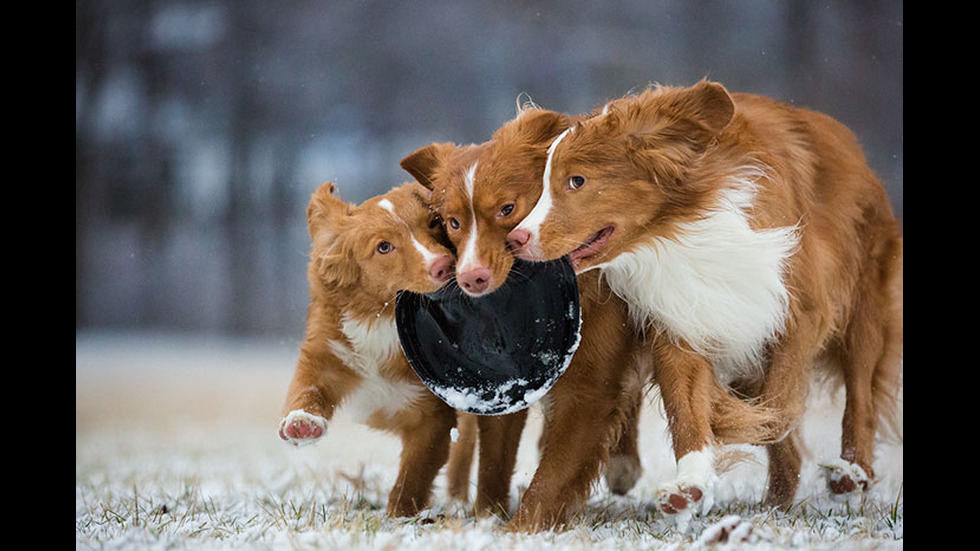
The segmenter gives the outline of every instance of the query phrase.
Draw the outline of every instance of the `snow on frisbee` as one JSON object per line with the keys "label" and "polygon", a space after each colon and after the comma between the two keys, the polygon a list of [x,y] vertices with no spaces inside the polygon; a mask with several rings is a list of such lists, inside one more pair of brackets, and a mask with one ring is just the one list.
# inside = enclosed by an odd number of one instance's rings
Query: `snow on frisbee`
{"label": "snow on frisbee", "polygon": [[577,282],[570,262],[564,258],[548,262],[528,262],[517,259],[506,281],[497,291],[480,297],[470,297],[455,285],[448,285],[436,292],[424,295],[406,292],[400,293],[396,303],[396,320],[401,346],[413,370],[433,393],[457,410],[480,415],[501,415],[522,410],[544,396],[566,370],[580,341],[581,315]]}

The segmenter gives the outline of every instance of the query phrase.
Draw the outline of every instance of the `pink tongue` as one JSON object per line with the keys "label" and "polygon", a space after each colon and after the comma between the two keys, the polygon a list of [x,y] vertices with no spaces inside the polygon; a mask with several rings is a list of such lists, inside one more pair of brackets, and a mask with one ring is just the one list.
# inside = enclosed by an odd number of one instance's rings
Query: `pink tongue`
{"label": "pink tongue", "polygon": [[591,256],[603,247],[611,232],[606,229],[604,229],[590,237],[591,241],[570,253],[569,257],[573,262],[585,257]]}

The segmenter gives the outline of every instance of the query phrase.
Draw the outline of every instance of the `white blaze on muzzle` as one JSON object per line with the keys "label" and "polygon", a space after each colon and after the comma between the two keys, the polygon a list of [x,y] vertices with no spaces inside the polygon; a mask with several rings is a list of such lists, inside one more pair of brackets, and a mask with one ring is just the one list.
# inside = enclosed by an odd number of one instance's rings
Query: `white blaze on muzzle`
{"label": "white blaze on muzzle", "polygon": [[478,163],[474,163],[464,174],[464,186],[468,197],[470,210],[470,219],[469,228],[466,240],[459,256],[459,261],[458,272],[464,272],[475,267],[480,267],[477,246],[477,225],[474,202],[475,173]]}
{"label": "white blaze on muzzle", "polygon": [[543,177],[543,186],[541,194],[537,202],[531,211],[521,222],[517,227],[526,230],[531,234],[526,247],[529,252],[539,253],[540,244],[540,230],[550,212],[553,205],[552,189],[550,184],[552,168],[553,155],[558,145],[566,135],[573,131],[573,128],[569,128],[556,137],[549,147]]}
{"label": "white blaze on muzzle", "polygon": [[405,225],[408,229],[409,235],[414,247],[422,257],[425,266],[429,267],[441,256],[425,247],[417,238],[411,226],[400,216],[396,212],[394,206],[389,199],[385,198],[378,202],[379,206],[390,213],[397,221]]}

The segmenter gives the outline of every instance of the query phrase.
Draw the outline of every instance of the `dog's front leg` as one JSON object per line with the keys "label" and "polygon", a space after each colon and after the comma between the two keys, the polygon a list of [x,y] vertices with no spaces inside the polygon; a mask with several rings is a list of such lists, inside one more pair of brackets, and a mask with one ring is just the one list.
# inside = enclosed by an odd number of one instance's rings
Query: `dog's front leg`
{"label": "dog's front leg", "polygon": [[583,506],[589,495],[592,484],[599,478],[601,466],[606,462],[611,445],[620,430],[624,414],[620,411],[621,391],[619,386],[590,378],[594,373],[587,364],[576,369],[576,359],[572,364],[547,397],[548,402],[540,448],[541,457],[539,465],[530,484],[524,493],[517,511],[507,526],[509,530],[527,532],[545,530],[567,523],[570,517]]}
{"label": "dog's front leg", "polygon": [[714,463],[714,438],[711,426],[711,392],[715,376],[709,360],[673,340],[665,333],[661,332],[652,337],[656,381],[659,386],[671,436],[677,465],[677,472],[673,480],[663,485],[657,493],[658,505],[664,513],[679,521],[687,520],[699,507],[706,509],[710,508],[712,488],[716,477]]}
{"label": "dog's front leg", "polygon": [[475,508],[475,515],[498,514],[506,516],[509,512],[509,492],[521,436],[526,422],[527,409],[514,413],[498,416],[482,416],[478,417],[479,435],[478,484]]}
{"label": "dog's front leg", "polygon": [[309,342],[301,348],[299,360],[288,390],[279,427],[279,435],[285,441],[297,446],[313,443],[323,436],[336,408],[348,394],[352,392],[360,382],[360,377],[347,367],[325,346],[320,344],[313,345]]}

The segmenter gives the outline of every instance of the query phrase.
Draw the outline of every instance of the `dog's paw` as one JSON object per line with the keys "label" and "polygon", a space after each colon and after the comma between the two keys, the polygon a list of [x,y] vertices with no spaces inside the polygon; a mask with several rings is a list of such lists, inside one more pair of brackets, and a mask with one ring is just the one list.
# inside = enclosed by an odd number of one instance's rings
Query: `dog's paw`
{"label": "dog's paw", "polygon": [[301,410],[294,410],[281,420],[279,427],[279,435],[286,442],[296,446],[311,444],[325,434],[327,423],[326,419],[306,412]]}
{"label": "dog's paw", "polygon": [[637,457],[625,455],[617,455],[610,458],[605,470],[604,477],[608,487],[611,492],[617,495],[625,495],[633,488],[643,472]]}
{"label": "dog's paw", "polygon": [[691,521],[702,513],[706,513],[711,509],[713,502],[710,491],[697,485],[685,482],[675,482],[662,485],[654,497],[656,505],[663,514],[665,520],[677,531],[683,533],[687,532],[691,525]]}
{"label": "dog's paw", "polygon": [[705,529],[699,538],[698,543],[707,548],[708,547],[726,545],[730,544],[735,545],[750,542],[755,538],[753,525],[736,515],[732,515],[724,518],[720,521]]}
{"label": "dog's paw", "polygon": [[657,491],[656,496],[657,505],[664,514],[671,515],[675,515],[687,512],[696,512],[701,503],[704,496],[704,491],[696,486],[673,484],[668,484],[663,486]]}
{"label": "dog's paw", "polygon": [[820,465],[832,495],[835,499],[846,500],[849,496],[867,490],[871,484],[870,478],[861,466],[842,460]]}

